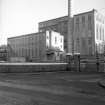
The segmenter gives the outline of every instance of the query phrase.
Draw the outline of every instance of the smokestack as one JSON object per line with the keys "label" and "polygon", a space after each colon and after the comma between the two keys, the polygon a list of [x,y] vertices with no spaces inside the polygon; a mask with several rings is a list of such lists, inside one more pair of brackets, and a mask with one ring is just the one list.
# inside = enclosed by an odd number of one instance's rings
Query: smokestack
{"label": "smokestack", "polygon": [[71,17],[71,0],[68,0],[68,16]]}
{"label": "smokestack", "polygon": [[68,0],[68,15],[69,17],[73,17],[73,11],[72,11],[74,7],[74,0]]}
{"label": "smokestack", "polygon": [[67,53],[68,53],[72,54],[73,52],[73,47],[72,49],[73,42],[72,38],[73,40],[72,34],[72,26],[71,13],[71,0],[68,0],[68,29],[67,42]]}

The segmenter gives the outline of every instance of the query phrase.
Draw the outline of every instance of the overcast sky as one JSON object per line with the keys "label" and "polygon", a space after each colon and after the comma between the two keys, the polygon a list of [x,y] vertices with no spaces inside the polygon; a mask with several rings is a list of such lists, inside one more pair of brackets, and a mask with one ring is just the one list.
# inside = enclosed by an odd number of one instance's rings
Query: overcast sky
{"label": "overcast sky", "polygon": [[[67,12],[68,6],[68,0],[0,0],[0,44],[2,44],[6,43],[6,39],[9,37],[14,36],[31,33],[39,31],[38,30],[38,22],[43,21],[50,19],[67,15],[68,11]],[[94,8],[100,11],[105,15],[105,0],[72,0],[72,8],[73,14],[76,14],[82,12],[88,11],[93,9]]]}

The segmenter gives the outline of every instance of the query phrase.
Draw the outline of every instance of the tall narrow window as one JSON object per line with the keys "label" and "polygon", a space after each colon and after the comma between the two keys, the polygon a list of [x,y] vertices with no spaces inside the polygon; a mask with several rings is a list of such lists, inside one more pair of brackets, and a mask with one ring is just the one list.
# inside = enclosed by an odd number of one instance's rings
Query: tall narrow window
{"label": "tall narrow window", "polygon": [[88,38],[88,44],[91,45],[92,45],[92,38]]}
{"label": "tall narrow window", "polygon": [[98,35],[99,37],[98,30],[98,23],[96,26],[96,39],[99,40]]}
{"label": "tall narrow window", "polygon": [[91,30],[92,28],[92,19],[91,15],[88,15],[88,30]]}
{"label": "tall narrow window", "polygon": [[67,30],[67,22],[64,22],[63,27],[62,31],[63,29],[63,33],[64,31],[66,34]]}
{"label": "tall narrow window", "polygon": [[78,37],[76,41],[77,47],[76,51],[79,53],[80,51],[80,41]]}
{"label": "tall narrow window", "polygon": [[55,37],[55,45],[57,42],[57,37]]}
{"label": "tall narrow window", "polygon": [[85,16],[82,16],[82,26],[85,27]]}
{"label": "tall narrow window", "polygon": [[76,31],[79,31],[79,17],[77,17],[76,20]]}
{"label": "tall narrow window", "polygon": [[89,55],[92,55],[92,46],[90,46],[89,49]]}
{"label": "tall narrow window", "polygon": [[100,34],[99,33],[100,37],[100,41],[102,39],[101,30],[101,25],[100,28],[99,32]]}
{"label": "tall narrow window", "polygon": [[104,42],[104,28],[102,28],[102,39]]}
{"label": "tall narrow window", "polygon": [[104,40],[105,42],[105,34],[104,27],[103,30]]}
{"label": "tall narrow window", "polygon": [[62,37],[61,39],[61,44],[62,42]]}

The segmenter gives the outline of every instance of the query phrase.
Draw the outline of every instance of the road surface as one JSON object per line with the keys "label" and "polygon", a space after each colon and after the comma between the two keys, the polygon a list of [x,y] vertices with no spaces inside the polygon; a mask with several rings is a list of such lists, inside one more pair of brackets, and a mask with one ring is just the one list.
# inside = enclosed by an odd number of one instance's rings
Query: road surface
{"label": "road surface", "polygon": [[60,72],[54,73],[50,72],[48,73],[43,73],[25,74],[0,74],[0,105],[105,105],[105,89],[99,86],[97,82],[101,79],[102,79],[104,75],[103,74],[79,73],[74,73],[66,72],[58,73]]}

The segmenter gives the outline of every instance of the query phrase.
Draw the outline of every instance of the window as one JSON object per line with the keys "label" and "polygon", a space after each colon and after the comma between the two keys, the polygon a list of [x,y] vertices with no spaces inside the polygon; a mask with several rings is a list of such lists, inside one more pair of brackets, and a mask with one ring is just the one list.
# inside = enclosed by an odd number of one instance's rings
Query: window
{"label": "window", "polygon": [[98,31],[98,23],[96,26],[96,39],[98,40],[99,39],[98,36],[99,36]]}
{"label": "window", "polygon": [[78,32],[79,28],[79,17],[77,17],[76,20],[76,29]]}
{"label": "window", "polygon": [[75,50],[78,52],[80,52],[80,42],[79,38],[77,38],[76,43],[77,47],[76,45],[77,49]]}
{"label": "window", "polygon": [[47,34],[46,38],[49,39],[49,36]]}
{"label": "window", "polygon": [[92,55],[92,47],[89,47],[89,55]]}
{"label": "window", "polygon": [[88,30],[91,30],[92,28],[92,19],[91,15],[88,15]]}
{"label": "window", "polygon": [[67,30],[68,24],[65,20],[65,23],[64,21],[62,26],[61,24],[61,28],[60,32],[67,33]]}
{"label": "window", "polygon": [[82,25],[84,28],[85,24],[85,16],[82,16]]}
{"label": "window", "polygon": [[103,27],[103,32],[104,40],[105,42],[105,34],[104,29]]}
{"label": "window", "polygon": [[102,33],[102,41],[104,41],[104,29],[103,28],[101,29]]}
{"label": "window", "polygon": [[88,44],[91,45],[92,45],[92,38],[88,38]]}
{"label": "window", "polygon": [[99,31],[100,35],[99,33],[100,36],[100,41],[102,39],[101,30],[101,26]]}
{"label": "window", "polygon": [[22,50],[22,56],[24,56],[24,48],[20,49]]}
{"label": "window", "polygon": [[55,45],[57,42],[57,37],[55,37]]}
{"label": "window", "polygon": [[35,48],[35,54],[37,57],[37,48]]}
{"label": "window", "polygon": [[62,46],[61,44],[61,48],[62,50]]}
{"label": "window", "polygon": [[62,37],[61,39],[61,44],[62,42]]}
{"label": "window", "polygon": [[54,25],[51,27],[52,30],[58,32],[58,24]]}
{"label": "window", "polygon": [[46,46],[47,50],[49,47],[48,43]]}

